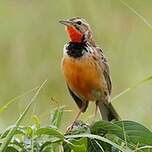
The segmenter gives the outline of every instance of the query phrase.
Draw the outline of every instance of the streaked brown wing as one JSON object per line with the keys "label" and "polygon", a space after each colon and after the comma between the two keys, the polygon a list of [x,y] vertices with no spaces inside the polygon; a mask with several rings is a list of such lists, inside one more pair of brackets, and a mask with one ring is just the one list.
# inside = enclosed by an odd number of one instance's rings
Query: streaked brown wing
{"label": "streaked brown wing", "polygon": [[102,48],[97,47],[99,53],[100,53],[103,66],[103,73],[106,81],[109,94],[110,95],[112,91],[112,81],[111,80],[109,67],[108,63],[104,55],[102,50],[100,49]]}
{"label": "streaked brown wing", "polygon": [[[106,80],[109,93],[109,96],[111,94],[112,90],[112,84],[110,76],[108,71],[105,69],[103,75],[104,73],[105,80]],[[107,68],[109,68],[108,66]],[[107,65],[106,64],[106,66],[107,66]]]}

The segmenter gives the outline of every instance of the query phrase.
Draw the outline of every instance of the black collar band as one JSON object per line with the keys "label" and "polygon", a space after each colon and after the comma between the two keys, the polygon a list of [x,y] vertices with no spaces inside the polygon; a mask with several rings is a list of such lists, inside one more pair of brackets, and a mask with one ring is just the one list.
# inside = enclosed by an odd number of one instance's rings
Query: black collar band
{"label": "black collar band", "polygon": [[78,58],[82,57],[85,52],[87,52],[87,44],[83,42],[69,42],[69,43],[66,48],[67,50],[67,54],[72,57],[74,58]]}

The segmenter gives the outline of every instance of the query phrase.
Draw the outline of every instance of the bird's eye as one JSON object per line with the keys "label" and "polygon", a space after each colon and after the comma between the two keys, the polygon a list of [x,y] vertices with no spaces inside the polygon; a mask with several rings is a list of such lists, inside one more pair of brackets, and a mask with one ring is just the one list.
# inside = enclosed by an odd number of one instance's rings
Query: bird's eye
{"label": "bird's eye", "polygon": [[75,22],[79,25],[81,25],[83,23],[80,21]]}

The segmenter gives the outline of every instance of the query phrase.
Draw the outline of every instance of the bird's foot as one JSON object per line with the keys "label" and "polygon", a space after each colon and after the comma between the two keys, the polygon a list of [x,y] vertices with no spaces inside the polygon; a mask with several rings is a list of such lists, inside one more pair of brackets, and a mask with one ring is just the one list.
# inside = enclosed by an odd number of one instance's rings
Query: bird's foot
{"label": "bird's foot", "polygon": [[66,133],[67,133],[71,132],[74,127],[75,123],[75,120],[71,125],[67,127]]}

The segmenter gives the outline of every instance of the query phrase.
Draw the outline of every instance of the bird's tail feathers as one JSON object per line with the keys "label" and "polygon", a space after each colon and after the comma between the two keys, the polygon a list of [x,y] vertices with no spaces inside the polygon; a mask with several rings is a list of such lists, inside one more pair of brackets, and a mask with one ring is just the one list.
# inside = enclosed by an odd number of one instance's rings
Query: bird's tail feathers
{"label": "bird's tail feathers", "polygon": [[111,103],[106,104],[106,103],[99,101],[98,100],[98,105],[100,112],[101,115],[103,120],[105,120],[109,121],[116,120],[116,121],[120,120],[120,117],[116,111]]}

